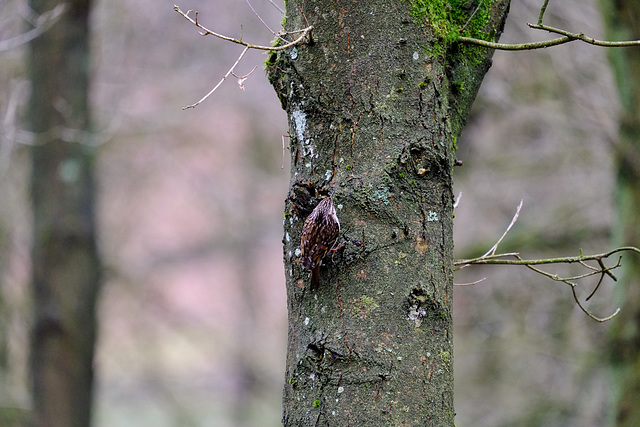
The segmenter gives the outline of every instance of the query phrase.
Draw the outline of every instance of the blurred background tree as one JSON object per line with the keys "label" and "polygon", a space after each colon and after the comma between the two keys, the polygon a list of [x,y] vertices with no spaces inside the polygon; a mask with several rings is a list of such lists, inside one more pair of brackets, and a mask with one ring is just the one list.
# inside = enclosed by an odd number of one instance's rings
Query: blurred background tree
{"label": "blurred background tree", "polygon": [[[30,350],[30,373],[33,424],[38,426],[81,427],[90,425],[93,390],[93,363],[96,328],[96,305],[102,270],[96,243],[95,199],[97,195],[94,177],[95,147],[91,124],[90,89],[90,1],[75,0],[64,4],[65,9],[56,23],[30,42],[26,57],[30,94],[26,115],[27,128],[31,133],[31,161],[30,190],[32,223],[31,260],[31,279],[33,319]],[[27,7],[36,21],[61,3],[57,0],[31,0]]]}
{"label": "blurred background tree", "polygon": [[[96,356],[97,392],[93,416],[95,426],[279,426],[286,340],[286,308],[282,259],[282,212],[289,179],[287,155],[282,154],[281,135],[287,131],[286,117],[272,88],[257,69],[241,91],[229,80],[205,103],[193,110],[179,110],[203,96],[229,68],[242,48],[202,37],[167,2],[116,0],[95,2],[92,18],[92,101],[97,150],[99,248],[106,267],[99,312],[99,338]],[[457,258],[483,254],[503,231],[520,199],[524,199],[523,213],[503,247],[543,256],[575,254],[580,246],[587,253],[610,247],[614,213],[615,168],[611,145],[617,139],[620,108],[606,50],[575,43],[537,52],[497,52],[459,146],[463,168],[456,168],[455,187],[464,194],[456,211],[455,237]],[[600,325],[589,320],[573,303],[568,289],[516,268],[474,267],[458,272],[457,284],[488,277],[477,286],[454,289],[456,408],[458,426],[530,425],[602,426],[612,408],[606,344],[609,332],[621,319]],[[30,270],[29,156],[24,122],[29,91],[24,47],[0,52],[0,116],[3,121],[0,136],[0,370],[0,414],[30,409],[26,364],[31,301],[27,292]],[[273,38],[242,1],[198,2],[192,0],[179,4],[183,10],[198,9],[206,26],[235,35],[264,44]],[[550,23],[606,39],[595,0],[553,1],[544,18]],[[541,0],[514,1],[502,42],[542,39],[547,35],[527,29],[525,22],[536,22]],[[25,0],[10,0],[0,3],[0,41],[25,30]],[[614,287],[606,283],[588,306],[598,314],[609,314],[617,305],[608,297]],[[267,0],[254,2],[254,7],[271,27],[278,30],[282,16]],[[236,71],[242,75],[264,61],[265,55],[251,51]],[[625,257],[627,265],[638,261]]]}
{"label": "blurred background tree", "polygon": [[[615,204],[617,213],[614,231],[614,243],[622,245],[640,242],[640,224],[638,220],[640,213],[640,50],[636,48],[614,49],[608,52],[616,82],[620,101],[619,130],[617,139],[613,140],[611,146],[614,157],[616,188]],[[638,404],[640,400],[640,260],[625,264],[620,284],[615,294],[616,302],[624,309],[611,331],[610,353],[613,371],[614,409],[616,426],[635,426],[640,424],[640,408]],[[610,39],[640,39],[640,3],[632,0],[621,0],[613,2],[600,1],[605,21],[606,31]]]}

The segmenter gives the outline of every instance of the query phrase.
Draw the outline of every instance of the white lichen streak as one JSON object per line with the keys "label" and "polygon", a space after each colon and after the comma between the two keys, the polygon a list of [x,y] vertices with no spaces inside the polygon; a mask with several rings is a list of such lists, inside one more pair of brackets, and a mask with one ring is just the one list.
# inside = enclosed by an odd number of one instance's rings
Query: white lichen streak
{"label": "white lichen streak", "polygon": [[[291,115],[295,126],[295,128],[297,139],[301,146],[303,150],[303,156],[311,158],[318,157],[315,153],[315,149],[312,139],[305,139],[306,127],[306,115],[303,111],[299,109],[294,109]],[[307,167],[311,167],[311,163],[306,161],[305,166]]]}
{"label": "white lichen streak", "polygon": [[304,134],[306,127],[306,114],[300,110],[297,109],[292,112],[292,117],[294,121],[296,128],[297,137],[300,142],[304,141]]}

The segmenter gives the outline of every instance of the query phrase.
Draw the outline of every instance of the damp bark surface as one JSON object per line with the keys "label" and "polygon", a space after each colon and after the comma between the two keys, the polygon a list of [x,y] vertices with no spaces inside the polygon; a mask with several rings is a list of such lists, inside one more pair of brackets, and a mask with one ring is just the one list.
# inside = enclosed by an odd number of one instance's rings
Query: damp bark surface
{"label": "damp bark surface", "polygon": [[[291,31],[313,25],[313,32],[308,43],[271,55],[267,62],[269,77],[288,115],[292,172],[284,219],[284,250],[288,312],[288,345],[283,403],[283,424],[293,426],[324,425],[446,425],[454,426],[452,320],[453,252],[453,202],[451,173],[455,158],[455,145],[482,78],[490,66],[491,52],[446,43],[434,28],[442,24],[416,14],[415,3],[404,1],[289,1],[284,29]],[[308,273],[300,262],[300,238],[303,221],[320,199],[332,194],[342,229],[336,245],[323,262],[318,290],[311,290]],[[507,13],[508,1],[488,3],[490,18],[484,27],[497,38]]]}

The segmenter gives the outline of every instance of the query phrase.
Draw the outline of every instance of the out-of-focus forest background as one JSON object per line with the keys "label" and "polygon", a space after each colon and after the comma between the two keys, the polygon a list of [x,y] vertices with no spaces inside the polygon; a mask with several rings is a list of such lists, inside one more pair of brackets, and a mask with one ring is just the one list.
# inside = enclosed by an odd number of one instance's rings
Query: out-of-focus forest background
{"label": "out-of-focus forest background", "polygon": [[[173,11],[173,1],[115,0],[96,2],[93,18],[93,88],[91,94],[99,147],[99,246],[107,270],[100,301],[95,426],[279,426],[286,340],[286,307],[282,255],[282,212],[289,181],[289,152],[283,154],[282,137],[287,131],[287,118],[263,73],[264,53],[250,52],[235,71],[243,75],[258,65],[242,92],[231,78],[196,109],[181,110],[208,92],[228,70],[243,48],[199,35],[196,28]],[[455,171],[455,191],[463,194],[454,219],[457,258],[479,256],[494,244],[509,223],[521,198],[524,202],[523,212],[501,249],[522,252],[531,258],[603,251],[611,247],[614,179],[610,146],[617,130],[618,100],[605,49],[576,43],[541,51],[496,53],[459,146],[458,157],[465,165]],[[487,278],[477,285],[455,288],[455,395],[458,426],[542,425],[603,426],[610,408],[605,342],[610,323],[594,323],[574,305],[569,288],[517,267],[486,268],[470,267],[456,274],[457,284]],[[0,283],[0,408],[28,408],[27,367],[29,322],[30,222],[28,198],[28,135],[21,124],[28,90],[23,46],[0,53]],[[273,39],[244,1],[220,0],[212,2],[186,1],[178,4],[183,10],[198,9],[200,21],[211,30],[266,45]],[[598,7],[593,0],[554,1],[545,14],[546,23],[605,39]],[[519,42],[549,38],[525,25],[537,20],[541,0],[513,0],[502,42]],[[25,31],[26,0],[6,0],[0,4],[0,41]],[[615,308],[609,282],[588,305],[596,314],[609,315]],[[278,31],[282,15],[268,0],[253,0],[252,5],[271,27]]]}

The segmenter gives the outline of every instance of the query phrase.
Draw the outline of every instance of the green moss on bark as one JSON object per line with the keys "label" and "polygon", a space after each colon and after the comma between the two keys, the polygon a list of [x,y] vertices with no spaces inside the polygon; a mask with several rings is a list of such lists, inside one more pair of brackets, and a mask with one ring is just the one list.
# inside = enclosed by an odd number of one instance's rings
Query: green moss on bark
{"label": "green moss on bark", "polygon": [[490,13],[494,0],[485,0],[481,1],[475,0],[411,0],[411,14],[417,22],[424,22],[431,26],[435,35],[447,44],[453,43],[461,36],[479,38],[490,40],[493,36],[491,31],[486,31],[487,25],[490,21]]}
{"label": "green moss on bark", "polygon": [[[437,39],[424,47],[429,55],[443,57],[449,84],[449,106],[455,113],[451,123],[454,137],[460,135],[465,123],[469,108],[474,100],[485,72],[490,67],[492,53],[485,48],[457,43],[461,36],[471,37],[495,42],[501,34],[509,5],[509,1],[501,0],[410,0],[412,16],[416,22],[430,25]],[[478,74],[479,69],[484,71]]]}

